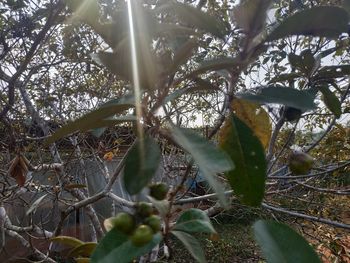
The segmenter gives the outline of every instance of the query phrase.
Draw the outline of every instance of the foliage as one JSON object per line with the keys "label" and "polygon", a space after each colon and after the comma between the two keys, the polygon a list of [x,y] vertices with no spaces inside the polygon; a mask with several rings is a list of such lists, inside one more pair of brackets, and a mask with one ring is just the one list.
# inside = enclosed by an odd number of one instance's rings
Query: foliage
{"label": "foliage", "polygon": [[[335,1],[327,1],[327,5],[312,2],[256,0],[228,1],[128,1],[105,0],[43,1],[37,4],[25,0],[0,4],[0,43],[2,48],[0,74],[2,89],[0,118],[4,131],[2,163],[10,163],[8,156],[14,156],[3,184],[11,197],[13,189],[22,187],[48,192],[29,204],[27,215],[34,216],[50,194],[65,205],[60,221],[54,228],[52,241],[73,247],[66,257],[82,260],[91,257],[91,262],[129,262],[148,253],[158,245],[170,246],[170,239],[176,236],[198,262],[206,262],[205,253],[195,235],[203,232],[214,239],[218,236],[208,216],[229,207],[235,197],[244,205],[259,207],[273,201],[272,196],[300,184],[306,188],[330,193],[347,194],[346,190],[323,189],[316,169],[325,169],[324,174],[347,167],[346,156],[339,154],[336,159],[324,155],[316,168],[300,172],[300,179],[310,178],[315,185],[290,180],[288,172],[281,174],[294,147],[317,156],[332,149],[322,141],[342,139],[338,133],[349,128],[331,129],[346,113],[349,106],[347,77],[350,73],[348,53],[349,2],[344,0],[344,7]],[[269,262],[292,262],[297,254],[299,262],[319,262],[317,255],[303,238],[285,225],[272,222],[259,221],[253,225],[256,238]],[[106,197],[115,205],[126,206],[138,226],[129,233],[125,233],[112,224],[112,218],[105,221],[109,231],[105,234],[97,215],[95,203]],[[94,184],[90,184],[85,161],[90,157],[100,161],[102,157],[110,162],[122,148],[121,136],[108,134],[119,126],[133,133],[121,160],[112,175],[104,166],[106,176]],[[84,242],[60,235],[64,223],[71,213],[85,208],[98,242]],[[148,196],[149,204],[144,200],[160,166],[164,169],[163,179],[177,178],[169,191],[157,199]],[[200,174],[212,193],[192,198],[187,182],[197,180]],[[219,202],[205,209],[191,208],[179,213],[177,205],[215,197]],[[52,170],[57,178],[47,186],[29,177],[29,170],[34,171]],[[114,194],[114,186],[121,172],[123,185],[131,200]],[[158,214],[162,224],[161,231],[152,231],[146,218]],[[80,176],[69,171],[68,165],[73,155],[85,173]],[[179,172],[174,175],[165,163],[174,152]],[[329,124],[324,133],[313,139],[315,123],[320,129]],[[208,129],[204,137],[193,128],[198,125]],[[22,156],[32,154],[29,162]],[[329,63],[329,55],[338,62]],[[304,128],[312,135],[307,139]],[[290,117],[291,109],[298,115]],[[336,162],[334,166],[326,166],[330,162]],[[340,143],[338,151],[345,148]],[[44,149],[51,154],[41,154]]]}

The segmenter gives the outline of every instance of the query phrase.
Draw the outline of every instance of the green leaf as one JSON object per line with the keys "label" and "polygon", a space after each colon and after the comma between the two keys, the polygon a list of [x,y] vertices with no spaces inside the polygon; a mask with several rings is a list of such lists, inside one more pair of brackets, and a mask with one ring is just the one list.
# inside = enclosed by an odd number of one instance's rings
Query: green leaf
{"label": "green leaf", "polygon": [[327,107],[336,117],[336,118],[340,118],[341,114],[342,114],[341,105],[340,101],[339,100],[333,92],[326,86],[320,86],[319,89],[322,93],[323,101]]}
{"label": "green leaf", "polygon": [[288,81],[288,82],[290,81],[294,81],[296,79],[301,77],[301,74],[293,72],[285,74],[282,74],[278,75],[270,80],[269,83],[283,82]]}
{"label": "green leaf", "polygon": [[230,171],[225,174],[234,192],[240,199],[244,203],[248,205],[255,206],[260,205],[264,195],[266,174],[267,167],[265,158],[264,149],[259,139],[249,127],[245,123],[235,116],[233,115],[227,119],[225,124],[220,133],[219,145],[228,154],[236,165],[235,169]]}
{"label": "green leaf", "polygon": [[294,262],[303,263],[322,263],[315,252],[305,239],[289,227],[283,224],[275,222],[259,220],[253,226],[255,238],[262,249],[263,253],[266,258],[268,263],[296,263]]}
{"label": "green leaf", "polygon": [[201,263],[205,263],[207,262],[205,258],[204,252],[199,242],[191,235],[187,233],[180,231],[171,231],[172,234],[182,242],[189,252],[190,252],[194,259]]}
{"label": "green leaf", "polygon": [[215,229],[213,227],[209,218],[205,212],[199,209],[192,208],[192,209],[187,210],[181,214],[181,215],[178,219],[173,229],[175,230],[182,231],[190,233],[216,233]]}
{"label": "green leaf", "polygon": [[127,116],[114,117],[96,121],[95,123],[94,121],[94,127],[95,128],[91,129],[91,133],[96,137],[98,138],[103,134],[107,127],[116,126],[114,125],[120,124],[126,122],[133,122],[137,120],[136,116],[132,115],[125,115]]}
{"label": "green leaf", "polygon": [[249,93],[245,93],[237,94],[237,97],[244,99],[253,101],[261,103],[272,103],[281,104],[295,108],[305,111],[315,108],[314,98],[311,94],[306,91],[303,91],[292,88],[280,86],[269,86],[260,88],[256,94]]}
{"label": "green leaf", "polygon": [[164,218],[167,214],[169,211],[170,206],[169,201],[165,199],[163,200],[158,200],[150,196],[147,196],[147,197],[155,208],[156,208],[161,216],[162,217]]}
{"label": "green leaf", "polygon": [[211,143],[195,133],[195,132],[186,129],[173,126],[171,130],[171,134],[175,141],[179,145],[185,150],[192,155],[193,159],[197,164],[203,175],[210,185],[218,195],[220,200],[223,205],[227,205],[227,201],[224,194],[224,189],[223,185],[216,180],[215,175],[219,173],[225,172],[231,170],[234,166],[232,162],[225,153],[218,149]]}
{"label": "green leaf", "polygon": [[152,241],[142,247],[138,247],[134,246],[130,240],[129,236],[120,233],[117,229],[113,228],[101,240],[93,253],[91,257],[91,263],[116,263],[116,259],[118,263],[129,263],[134,259],[147,253],[152,250],[152,248],[159,244],[162,239],[162,237],[160,233],[154,235]]}
{"label": "green leaf", "polygon": [[240,4],[233,9],[233,17],[236,22],[240,28],[244,29],[244,31],[254,36],[263,30],[266,22],[266,14],[272,0],[247,0],[245,1],[241,1]]}
{"label": "green leaf", "polygon": [[74,12],[74,18],[79,18],[83,21],[89,24],[94,24],[98,21],[99,15],[99,8],[98,1],[96,0],[91,0],[87,1],[81,0],[65,0],[66,5]]}
{"label": "green leaf", "polygon": [[125,166],[123,179],[125,187],[129,194],[133,195],[139,193],[149,182],[155,174],[158,168],[161,154],[158,144],[150,137],[146,137],[143,139],[138,139],[128,154],[126,158]]}
{"label": "green leaf", "polygon": [[28,210],[27,209],[26,215],[30,215],[28,214],[35,212],[36,210],[39,206],[42,201],[47,195],[46,193],[45,195],[44,195],[40,197],[34,202],[33,203]]}
{"label": "green leaf", "polygon": [[[130,37],[126,36],[123,40],[121,40],[113,52],[99,52],[91,55],[91,58],[97,63],[106,67],[110,71],[116,75],[123,80],[132,81],[133,77],[132,72],[132,64],[131,55]],[[139,75],[140,82],[142,89],[154,89],[158,76],[158,71],[156,59],[153,50],[151,50],[150,45],[145,39],[147,39],[146,36],[144,40],[139,34],[136,42],[137,64]]]}
{"label": "green leaf", "polygon": [[130,95],[126,95],[126,96],[116,99],[110,101],[99,108],[89,113],[74,121],[63,126],[50,137],[46,140],[46,144],[49,144],[74,132],[79,131],[83,132],[92,129],[106,126],[108,125],[101,126],[101,122],[106,118],[122,112],[132,107],[134,103],[134,97]]}
{"label": "green leaf", "polygon": [[174,55],[173,61],[170,67],[169,71],[172,72],[176,71],[179,67],[181,65],[187,62],[188,59],[190,58],[194,51],[194,49],[198,47],[198,43],[196,39],[191,38],[182,45],[182,46],[177,49]]}
{"label": "green leaf", "polygon": [[291,52],[288,56],[289,61],[292,67],[296,68],[297,69],[301,72],[308,77],[312,75],[317,68],[319,67],[320,63],[319,59],[315,59],[310,49],[306,49],[301,52],[299,56]]}
{"label": "green leaf", "polygon": [[73,237],[67,236],[57,236],[50,239],[52,241],[50,242],[54,242],[69,246],[74,248],[84,244],[84,242],[80,240]]}
{"label": "green leaf", "polygon": [[177,36],[186,36],[195,35],[197,34],[195,30],[194,29],[178,25],[172,24],[160,23],[156,25],[157,32],[159,35],[172,36],[170,37]]}
{"label": "green leaf", "polygon": [[190,5],[178,2],[172,1],[163,5],[158,8],[158,12],[164,12],[176,14],[180,22],[188,24],[194,27],[212,34],[218,37],[225,37],[226,31],[223,23],[215,17],[208,14]]}
{"label": "green leaf", "polygon": [[165,104],[178,98],[183,95],[187,93],[191,93],[205,91],[215,91],[217,88],[213,86],[210,82],[199,78],[194,78],[195,86],[188,87],[180,89],[177,90],[170,94],[164,99],[163,104]]}
{"label": "green leaf", "polygon": [[326,66],[321,68],[315,76],[314,79],[316,80],[334,78],[338,78],[350,75],[350,65],[346,64],[348,65],[332,66]]}
{"label": "green leaf", "polygon": [[329,37],[333,38],[337,37],[342,33],[346,33],[348,30],[348,22],[349,20],[348,13],[342,8],[334,6],[320,6],[301,11],[289,17],[282,22],[267,36],[266,41],[271,41],[287,37],[293,35],[308,35],[322,37]]}
{"label": "green leaf", "polygon": [[97,243],[93,242],[87,242],[81,245],[77,246],[70,251],[69,252],[67,255],[67,257],[76,257],[78,256],[89,257],[92,253],[96,247],[97,245]]}
{"label": "green leaf", "polygon": [[195,76],[210,71],[215,71],[232,68],[240,66],[241,62],[236,58],[231,58],[228,57],[224,58],[218,58],[204,61],[193,71],[186,76],[187,78]]}

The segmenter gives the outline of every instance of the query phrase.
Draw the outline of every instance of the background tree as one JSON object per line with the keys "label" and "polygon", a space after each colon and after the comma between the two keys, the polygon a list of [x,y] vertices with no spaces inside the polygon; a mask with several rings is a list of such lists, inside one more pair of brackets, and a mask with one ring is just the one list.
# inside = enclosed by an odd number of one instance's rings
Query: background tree
{"label": "background tree", "polygon": [[[183,243],[197,261],[205,262],[204,254],[192,232],[200,232],[217,236],[208,217],[229,208],[233,198],[245,205],[255,206],[347,229],[349,224],[324,218],[318,211],[333,203],[311,206],[306,214],[295,210],[308,204],[317,196],[332,195],[348,196],[347,185],[330,183],[330,175],[338,171],[346,175],[349,160],[346,154],[347,140],[337,134],[348,130],[343,125],[349,105],[348,66],[348,1],[255,1],[173,1],[66,1],[23,1],[2,2],[0,22],[2,29],[0,39],[2,46],[0,76],[2,88],[0,118],[3,131],[1,163],[9,169],[4,171],[2,202],[7,205],[18,197],[17,191],[46,193],[28,206],[27,216],[32,216],[45,198],[51,197],[52,203],[63,203],[60,219],[50,232],[45,225],[34,222],[19,226],[10,221],[6,205],[1,206],[2,229],[8,235],[17,239],[27,248],[32,245],[21,233],[27,231],[74,247],[67,256],[75,259],[91,257],[91,262],[111,262],[117,254],[120,262],[128,262],[149,252],[160,244],[171,251],[170,236],[175,236]],[[318,262],[318,258],[305,241],[287,226],[274,222],[258,221],[254,226],[256,238],[269,262],[281,262],[282,258],[294,262],[297,250],[298,262]],[[113,174],[104,166],[106,183],[100,191],[94,193],[95,186],[88,183],[86,162],[91,158],[99,161],[114,158],[123,143],[115,130],[116,126],[135,131],[128,139],[132,145],[127,148]],[[165,198],[149,198],[148,203],[139,203],[140,192],[148,187],[160,163],[164,164],[164,182],[169,176],[178,178]],[[129,223],[137,230],[131,231],[117,218],[106,219],[103,226],[94,206],[101,198],[129,208]],[[90,239],[93,243],[60,236],[70,215],[75,212],[78,219],[81,210],[88,216]],[[296,148],[319,158],[306,174],[295,175],[288,171],[288,160]],[[198,176],[198,169],[211,190],[196,198],[191,195],[186,183]],[[206,210],[189,209],[178,215],[177,205],[193,203],[215,197],[217,202]],[[28,171],[36,172],[54,170],[55,180],[49,185],[35,181]],[[123,169],[123,183],[127,192],[136,198],[128,200],[114,194],[112,189]],[[335,158],[322,155],[335,145],[330,140],[341,139]],[[48,257],[40,250],[32,248],[36,258],[56,262],[52,255]],[[193,130],[195,126],[207,126],[204,138]],[[68,167],[73,160],[83,173],[75,173]],[[90,132],[101,138],[91,139]],[[289,201],[298,199],[298,206]],[[158,257],[155,251],[149,260]],[[157,220],[162,222],[161,232]],[[173,171],[173,165],[180,169]],[[287,241],[280,240],[287,235]]]}

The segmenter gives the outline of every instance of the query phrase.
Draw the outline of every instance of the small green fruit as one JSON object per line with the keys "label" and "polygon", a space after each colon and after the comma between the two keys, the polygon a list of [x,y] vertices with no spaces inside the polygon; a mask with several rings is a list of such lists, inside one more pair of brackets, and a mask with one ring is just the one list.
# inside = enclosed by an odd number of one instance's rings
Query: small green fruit
{"label": "small green fruit", "polygon": [[150,196],[158,200],[163,200],[165,199],[168,192],[168,186],[166,184],[162,183],[157,183],[149,186],[150,192]]}
{"label": "small green fruit", "polygon": [[116,229],[125,234],[131,234],[135,227],[135,222],[134,217],[129,214],[124,212],[120,212],[122,213],[117,214],[117,216],[111,219],[111,222]]}
{"label": "small green fruit", "polygon": [[309,172],[313,166],[314,160],[311,156],[305,153],[301,152],[295,152],[290,156],[289,163],[289,168],[292,173],[296,175],[303,175],[309,173]]}
{"label": "small green fruit", "polygon": [[151,216],[145,219],[144,223],[152,228],[153,232],[156,233],[161,230],[161,221],[160,217],[159,217],[155,215],[151,215]]}
{"label": "small green fruit", "polygon": [[153,213],[153,209],[152,206],[147,203],[143,202],[141,202],[137,204],[136,211],[137,212],[139,216],[144,218],[149,216]]}
{"label": "small green fruit", "polygon": [[147,225],[141,225],[137,227],[130,239],[132,239],[131,240],[133,244],[134,245],[139,247],[144,245],[148,243],[152,240],[153,236],[153,232],[151,227]]}

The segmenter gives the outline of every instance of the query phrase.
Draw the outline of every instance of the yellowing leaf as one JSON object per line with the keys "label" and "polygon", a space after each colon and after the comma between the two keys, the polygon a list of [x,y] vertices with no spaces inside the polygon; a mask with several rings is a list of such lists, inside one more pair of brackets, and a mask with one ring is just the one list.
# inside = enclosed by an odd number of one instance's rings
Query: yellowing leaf
{"label": "yellowing leaf", "polygon": [[54,242],[69,246],[74,248],[80,246],[84,244],[84,242],[80,240],[73,237],[67,236],[59,236],[51,238],[51,242]]}
{"label": "yellowing leaf", "polygon": [[114,155],[114,153],[112,152],[108,152],[103,156],[103,160],[104,159],[107,161],[111,161],[113,159]]}
{"label": "yellowing leaf", "polygon": [[97,243],[91,242],[87,242],[83,244],[74,248],[68,253],[67,257],[76,257],[78,256],[89,257],[92,253],[96,247],[97,245]]}
{"label": "yellowing leaf", "polygon": [[269,117],[266,111],[262,107],[255,103],[245,100],[239,99],[235,99],[232,103],[231,107],[236,116],[248,126],[254,133],[259,139],[265,149],[267,148],[271,135],[271,125]]}

